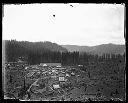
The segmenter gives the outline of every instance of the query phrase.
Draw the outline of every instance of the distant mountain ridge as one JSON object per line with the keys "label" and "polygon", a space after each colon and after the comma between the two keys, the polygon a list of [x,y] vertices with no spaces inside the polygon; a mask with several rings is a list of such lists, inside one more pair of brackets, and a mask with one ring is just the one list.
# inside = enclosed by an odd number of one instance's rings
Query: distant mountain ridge
{"label": "distant mountain ridge", "polygon": [[71,52],[75,51],[84,52],[88,52],[92,54],[96,54],[101,55],[104,53],[120,54],[123,54],[125,51],[125,45],[119,45],[110,43],[108,44],[103,44],[95,46],[85,46],[71,45],[60,45],[65,48],[69,51]]}

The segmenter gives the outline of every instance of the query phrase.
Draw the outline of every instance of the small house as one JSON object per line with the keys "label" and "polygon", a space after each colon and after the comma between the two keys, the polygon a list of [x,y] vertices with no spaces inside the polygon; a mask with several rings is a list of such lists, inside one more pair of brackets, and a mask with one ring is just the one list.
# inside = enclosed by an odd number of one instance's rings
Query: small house
{"label": "small house", "polygon": [[28,69],[28,67],[25,67],[25,69]]}
{"label": "small house", "polygon": [[47,65],[48,64],[43,64],[43,67],[46,67]]}
{"label": "small house", "polygon": [[65,81],[65,78],[63,77],[59,77],[59,81]]}
{"label": "small house", "polygon": [[61,65],[57,65],[56,67],[61,67]]}
{"label": "small house", "polygon": [[55,76],[51,76],[51,78],[57,78],[57,76],[53,75]]}
{"label": "small house", "polygon": [[53,88],[56,89],[60,88],[59,84],[53,84]]}
{"label": "small house", "polygon": [[52,72],[56,72],[57,71],[53,69]]}
{"label": "small house", "polygon": [[61,67],[61,63],[41,63],[39,64],[43,66],[44,65],[46,65],[50,67],[57,67],[57,66]]}
{"label": "small house", "polygon": [[71,74],[74,75],[76,74],[72,72]]}
{"label": "small house", "polygon": [[70,77],[71,76],[67,73],[66,72],[66,77]]}

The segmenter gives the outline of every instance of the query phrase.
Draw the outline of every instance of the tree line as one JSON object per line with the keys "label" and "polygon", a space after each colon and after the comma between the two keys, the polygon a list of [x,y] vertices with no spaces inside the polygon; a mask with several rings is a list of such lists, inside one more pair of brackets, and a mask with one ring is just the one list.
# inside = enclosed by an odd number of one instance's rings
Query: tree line
{"label": "tree line", "polygon": [[69,52],[67,51],[63,48],[61,48],[61,50],[59,45],[53,46],[55,45],[54,43],[46,42],[45,43],[41,42],[36,43],[23,41],[9,40],[5,40],[5,54],[6,62],[11,62],[18,61],[16,60],[20,57],[24,57],[27,62],[32,65],[37,64],[49,62],[53,63],[62,63],[62,65],[82,65],[86,64],[90,62],[114,61],[124,61],[125,59],[125,52],[123,55],[119,54],[104,54],[100,56],[97,54],[92,54],[84,52],[85,53],[80,53],[76,51],[72,52]]}

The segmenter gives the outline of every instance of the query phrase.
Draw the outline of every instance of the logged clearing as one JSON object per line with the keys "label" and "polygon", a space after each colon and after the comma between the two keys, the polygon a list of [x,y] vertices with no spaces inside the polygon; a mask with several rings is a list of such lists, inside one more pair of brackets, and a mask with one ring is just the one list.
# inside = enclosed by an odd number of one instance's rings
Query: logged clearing
{"label": "logged clearing", "polygon": [[[7,97],[20,99],[25,100],[47,100],[56,101],[60,100],[71,101],[75,100],[84,101],[88,100],[89,98],[92,100],[108,100],[113,98],[117,100],[125,100],[125,63],[104,62],[100,62],[91,64],[89,64],[83,67],[75,66],[53,67],[45,66],[47,67],[36,65],[29,65],[26,70],[25,68],[24,70],[25,66],[18,67],[16,66],[9,66],[5,67],[6,73],[5,78],[5,87],[6,91],[5,94]],[[21,67],[24,68],[22,70]]]}

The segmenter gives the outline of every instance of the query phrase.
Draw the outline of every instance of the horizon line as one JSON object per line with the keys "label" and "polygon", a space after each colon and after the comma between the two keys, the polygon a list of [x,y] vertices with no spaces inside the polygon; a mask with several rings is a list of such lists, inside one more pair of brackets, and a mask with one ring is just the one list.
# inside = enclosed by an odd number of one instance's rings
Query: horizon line
{"label": "horizon line", "polygon": [[[61,46],[61,45],[65,45],[76,46],[89,46],[90,47],[95,46],[108,44],[119,45],[125,45],[125,43],[119,43],[121,44],[113,43],[109,42],[111,43],[105,43],[94,45],[85,45],[73,44],[60,44],[56,42],[48,41],[35,41],[23,40],[10,39],[6,39],[7,40],[12,40],[19,41],[23,42],[22,41],[35,43],[38,42],[48,42],[55,43]],[[3,40],[1,41],[5,40],[5,39],[1,39]]]}

